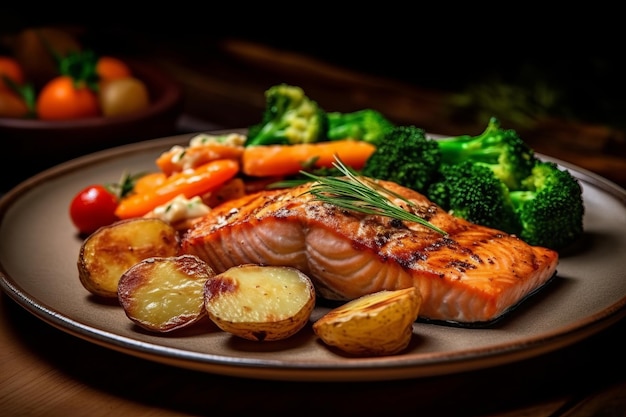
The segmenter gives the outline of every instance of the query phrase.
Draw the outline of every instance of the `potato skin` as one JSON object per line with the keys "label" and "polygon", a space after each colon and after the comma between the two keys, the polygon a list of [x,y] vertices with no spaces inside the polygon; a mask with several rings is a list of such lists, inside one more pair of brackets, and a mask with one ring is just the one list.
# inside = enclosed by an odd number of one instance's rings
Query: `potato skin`
{"label": "potato skin", "polygon": [[316,321],[313,325],[314,332],[326,344],[337,348],[349,354],[359,356],[376,356],[393,355],[407,348],[412,336],[412,330],[413,322],[417,319],[422,300],[419,290],[415,286],[405,289],[389,291],[381,291],[360,297],[330,311]]}
{"label": "potato skin", "polygon": [[264,266],[248,264],[233,267],[222,273],[208,279],[205,285],[204,292],[205,307],[210,318],[220,329],[242,338],[260,342],[286,339],[301,330],[307,323],[315,305],[315,291],[312,281],[307,275],[295,268],[278,266]]}
{"label": "potato skin", "polygon": [[143,328],[157,332],[168,332],[188,326],[196,322],[206,315],[203,296],[204,286],[207,279],[215,275],[214,270],[206,263],[194,255],[182,255],[175,257],[157,257],[144,259],[131,267],[121,276],[118,285],[118,299],[128,318]]}
{"label": "potato skin", "polygon": [[105,298],[116,299],[119,279],[126,270],[141,260],[151,257],[163,257],[174,256],[178,254],[180,243],[179,235],[174,227],[160,219],[135,218],[117,222],[99,229],[84,240],[80,249],[77,263],[80,281],[85,288],[94,295]]}

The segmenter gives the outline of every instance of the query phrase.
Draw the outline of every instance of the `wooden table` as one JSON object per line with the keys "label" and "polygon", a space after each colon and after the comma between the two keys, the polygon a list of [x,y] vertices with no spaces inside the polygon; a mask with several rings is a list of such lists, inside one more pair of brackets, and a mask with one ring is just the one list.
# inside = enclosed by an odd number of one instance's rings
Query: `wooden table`
{"label": "wooden table", "polygon": [[[0,302],[0,416],[108,416],[112,415],[159,416],[266,414],[322,415],[327,414],[368,416],[380,415],[553,416],[626,415],[626,320],[622,320],[588,339],[551,353],[501,366],[458,374],[397,381],[352,383],[301,383],[232,378],[162,365],[109,350],[69,335],[38,320],[3,293]],[[152,43],[145,39],[132,38],[125,50],[168,71],[182,83],[186,93],[185,114],[181,117],[180,132],[246,126],[257,121],[264,104],[263,91],[272,84],[285,82],[301,86],[325,108],[341,111],[370,107],[382,110],[398,123],[413,123],[429,131],[444,134],[479,133],[481,127],[475,124],[454,123],[447,117],[445,95],[395,80],[377,77],[335,66],[311,57],[240,40],[225,39],[210,48],[218,54],[190,55],[182,50]],[[626,186],[626,157],[606,145],[623,133],[606,126],[564,123],[552,119],[524,134],[537,150],[576,164]],[[549,133],[551,141],[541,140]]]}
{"label": "wooden table", "polygon": [[3,293],[0,299],[0,415],[7,416],[131,416],[244,415],[256,414],[277,415],[322,415],[326,414],[370,416],[421,415],[508,416],[579,416],[626,415],[626,363],[624,359],[626,319],[577,344],[545,355],[502,366],[458,374],[397,381],[338,383],[288,382],[233,378],[172,367],[144,360],[98,346],[69,335],[37,319]]}

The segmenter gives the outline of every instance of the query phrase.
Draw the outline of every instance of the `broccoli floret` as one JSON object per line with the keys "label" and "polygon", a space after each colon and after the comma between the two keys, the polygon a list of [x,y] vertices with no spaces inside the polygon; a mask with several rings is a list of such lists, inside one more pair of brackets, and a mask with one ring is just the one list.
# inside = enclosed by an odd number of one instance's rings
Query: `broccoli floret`
{"label": "broccoli floret", "polygon": [[497,178],[492,170],[487,165],[475,164],[470,161],[465,161],[454,165],[441,164],[439,179],[430,185],[426,194],[428,198],[456,217],[462,218],[474,223],[494,228],[509,233],[517,233],[519,226],[513,206],[509,198],[509,191],[505,184]]}
{"label": "broccoli floret", "polygon": [[498,178],[505,183],[509,190],[516,190],[521,188],[521,181],[530,175],[536,159],[533,150],[519,136],[515,130],[502,128],[498,119],[492,117],[483,133],[476,136],[465,135],[443,138],[438,141],[442,156],[442,163],[453,165],[466,160],[485,165],[491,168]]}
{"label": "broccoli floret", "polygon": [[583,231],[583,225],[584,205],[582,195],[582,189],[577,179],[568,171],[560,169],[556,163],[538,160],[534,167],[530,176],[523,181],[523,190],[511,191],[510,196],[511,200],[521,224],[520,238],[532,245],[542,246],[557,250],[563,249],[582,235]]}
{"label": "broccoli floret", "polygon": [[428,199],[441,207],[446,210],[448,210],[450,203],[450,189],[447,184],[442,175],[439,179],[435,180],[430,184],[428,186],[424,194],[426,195]]}
{"label": "broccoli floret", "polygon": [[427,137],[424,130],[412,125],[401,125],[392,128],[382,137],[374,151],[361,170],[362,174],[369,177],[396,182],[398,184],[415,190],[424,193],[429,184],[437,177],[441,159],[441,155],[436,141]]}
{"label": "broccoli floret", "polygon": [[329,126],[327,135],[330,140],[339,140],[349,138],[360,140],[376,144],[383,138],[385,133],[389,131],[395,125],[378,111],[369,108],[349,113],[333,112],[327,113]]}
{"label": "broccoli floret", "polygon": [[305,94],[302,88],[285,84],[281,84],[270,87],[265,93],[266,103],[261,122],[249,127],[245,146],[277,144],[289,144],[312,143],[327,140],[328,120],[327,113],[314,101]]}

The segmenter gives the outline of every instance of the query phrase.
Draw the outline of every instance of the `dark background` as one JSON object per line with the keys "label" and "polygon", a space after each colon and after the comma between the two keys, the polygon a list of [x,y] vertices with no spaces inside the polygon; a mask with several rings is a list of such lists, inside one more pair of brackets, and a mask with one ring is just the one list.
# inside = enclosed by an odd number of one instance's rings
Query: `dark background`
{"label": "dark background", "polygon": [[[375,75],[404,81],[420,87],[467,94],[473,96],[498,92],[514,111],[544,114],[626,128],[625,64],[622,58],[624,38],[618,16],[608,9],[567,10],[549,17],[543,9],[531,14],[500,10],[464,10],[457,7],[437,8],[391,2],[339,12],[339,5],[327,2],[248,5],[227,3],[199,5],[176,1],[176,6],[160,7],[152,6],[133,12],[114,5],[66,8],[14,7],[0,11],[0,30],[9,34],[27,26],[62,25],[87,29],[87,41],[102,53],[110,51],[132,55],[147,43],[177,50],[193,59],[212,54],[222,39],[239,38],[310,55],[340,66]],[[478,102],[475,106],[489,107],[490,103]]]}

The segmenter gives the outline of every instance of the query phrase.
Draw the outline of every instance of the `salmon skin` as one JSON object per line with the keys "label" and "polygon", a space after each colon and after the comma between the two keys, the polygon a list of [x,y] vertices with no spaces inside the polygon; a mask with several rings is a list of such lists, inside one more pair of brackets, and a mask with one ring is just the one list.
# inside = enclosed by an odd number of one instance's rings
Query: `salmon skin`
{"label": "salmon skin", "polygon": [[299,269],[309,275],[315,283],[317,294],[325,300],[345,301],[382,290],[392,290],[415,286],[419,288],[423,299],[419,319],[462,325],[479,325],[492,323],[540,288],[555,275],[559,258],[557,252],[546,248],[531,246],[515,236],[491,228],[480,226],[452,216],[421,194],[392,182],[378,181],[381,185],[414,203],[412,208],[398,198],[395,203],[421,216],[448,233],[443,235],[419,223],[402,221],[383,216],[363,214],[318,201],[309,191],[311,183],[288,189],[260,191],[225,203],[215,208],[182,236],[182,253],[194,254],[204,260],[218,273],[234,266],[248,263],[291,266]]}

